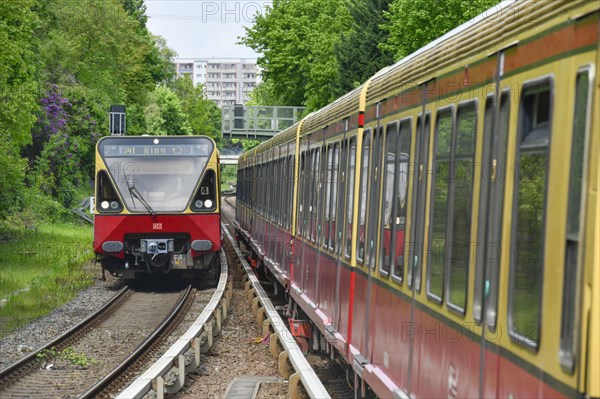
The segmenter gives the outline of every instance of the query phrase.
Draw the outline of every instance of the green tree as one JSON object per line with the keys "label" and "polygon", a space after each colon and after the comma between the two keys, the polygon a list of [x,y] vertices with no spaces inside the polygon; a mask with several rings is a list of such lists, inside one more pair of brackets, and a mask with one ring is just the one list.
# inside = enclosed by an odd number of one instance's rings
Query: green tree
{"label": "green tree", "polygon": [[344,0],[333,0],[325,2],[317,0],[274,0],[264,15],[257,15],[252,27],[246,29],[246,33],[240,42],[262,54],[258,61],[262,71],[263,80],[268,83],[269,97],[281,105],[289,105],[294,106],[305,105],[311,110],[318,109],[336,98],[335,82],[338,72],[338,63],[333,51],[341,36],[349,27],[349,14]]}
{"label": "green tree", "polygon": [[387,40],[388,32],[382,29],[381,25],[384,21],[384,11],[387,11],[391,0],[357,0],[348,3],[349,12],[351,17],[351,29],[343,33],[340,41],[335,47],[335,54],[338,64],[337,93],[338,97],[355,88],[372,76],[381,69],[393,63],[393,55],[389,50],[380,48],[379,44]]}
{"label": "green tree", "polygon": [[384,11],[385,21],[381,27],[389,33],[388,39],[380,45],[381,50],[392,52],[397,60],[401,59],[454,28],[478,15],[489,8],[500,2],[500,0],[393,0],[388,11]]}
{"label": "green tree", "polygon": [[22,206],[24,194],[23,186],[27,163],[20,155],[21,147],[31,142],[30,130],[36,120],[38,83],[38,73],[39,63],[36,55],[39,43],[36,33],[39,28],[39,19],[37,15],[38,2],[34,0],[11,0],[0,2],[0,171],[0,220],[15,212]]}
{"label": "green tree", "polygon": [[3,141],[8,140],[18,146],[26,144],[31,141],[30,129],[36,120],[35,113],[37,107],[38,79],[37,75],[39,64],[36,54],[39,43],[35,33],[39,28],[39,19],[36,13],[37,1],[33,0],[9,0],[0,2],[0,132]]}
{"label": "green tree", "polygon": [[182,103],[175,93],[165,86],[158,86],[152,95],[150,103],[146,108],[145,114],[146,118],[147,133],[153,135],[190,135],[192,132],[187,116],[183,109]]}
{"label": "green tree", "polygon": [[221,111],[215,103],[207,98],[203,85],[194,86],[191,77],[183,77],[174,81],[170,86],[181,102],[183,112],[186,114],[191,128],[192,134],[197,135],[206,135],[211,137],[218,143],[221,139]]}
{"label": "green tree", "polygon": [[121,0],[122,5],[126,12],[134,19],[139,23],[140,30],[147,31],[147,25],[146,27],[148,17],[145,14],[147,8],[143,0]]}

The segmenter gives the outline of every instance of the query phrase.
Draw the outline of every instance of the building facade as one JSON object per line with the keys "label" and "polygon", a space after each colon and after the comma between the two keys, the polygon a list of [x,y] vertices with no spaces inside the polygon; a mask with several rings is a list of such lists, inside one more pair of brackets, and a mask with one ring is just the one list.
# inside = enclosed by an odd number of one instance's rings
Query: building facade
{"label": "building facade", "polygon": [[177,58],[174,60],[176,67],[177,77],[190,76],[195,86],[202,83],[205,87],[208,99],[215,101],[220,106],[225,105],[242,104],[247,101],[249,94],[260,81],[260,74],[257,67],[256,59],[224,58]]}

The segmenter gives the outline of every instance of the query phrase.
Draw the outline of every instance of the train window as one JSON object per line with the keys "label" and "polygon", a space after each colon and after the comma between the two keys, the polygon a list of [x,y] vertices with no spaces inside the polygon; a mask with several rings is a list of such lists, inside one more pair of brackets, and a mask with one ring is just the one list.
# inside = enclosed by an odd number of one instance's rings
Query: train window
{"label": "train window", "polygon": [[216,195],[216,176],[214,170],[207,170],[198,190],[191,205],[191,209],[196,212],[211,211],[215,209],[217,200]]}
{"label": "train window", "polygon": [[347,176],[348,180],[348,191],[346,197],[346,208],[347,212],[346,217],[345,242],[345,257],[350,259],[352,247],[352,229],[354,205],[354,192],[356,168],[357,148],[356,141],[356,137],[353,137],[350,141],[350,147],[348,163],[348,172]]}
{"label": "train window", "polygon": [[280,168],[279,165],[279,160],[275,159],[270,162],[269,167],[269,178],[268,185],[269,183],[268,191],[270,196],[271,220],[275,225],[277,223],[278,215],[278,203],[280,202],[279,193],[275,189],[275,187],[278,187],[279,181],[278,177]]}
{"label": "train window", "polygon": [[434,157],[434,165],[430,214],[429,237],[427,256],[427,293],[429,298],[438,302],[442,301],[446,255],[446,249],[452,243],[447,239],[448,233],[447,229],[450,193],[449,194],[452,140],[453,128],[453,118],[452,109],[447,109],[437,113],[435,138],[433,151]]}
{"label": "train window", "polygon": [[357,240],[356,255],[358,260],[362,262],[364,260],[365,250],[365,233],[366,228],[365,224],[366,220],[368,186],[368,176],[371,141],[371,133],[369,129],[363,133],[362,152],[361,171],[360,175],[359,186],[360,188],[358,200],[358,209],[359,211],[357,229],[358,227],[357,236],[358,234]]}
{"label": "train window", "polygon": [[580,250],[579,245],[583,229],[581,227],[581,211],[583,207],[584,178],[586,159],[587,137],[589,129],[590,79],[588,69],[579,72],[577,76],[576,85],[575,102],[571,156],[566,227],[566,246],[564,268],[561,330],[560,347],[560,362],[562,367],[569,372],[573,372],[575,364],[576,345],[575,334],[577,322],[576,318],[578,298],[577,282],[580,281]]}
{"label": "train window", "polygon": [[[325,237],[328,237],[330,221],[330,211],[328,205],[330,201],[331,193],[331,185],[330,183],[333,166],[333,154],[332,145],[327,146],[327,162],[326,173],[324,181],[325,185],[324,189],[325,191],[324,211],[323,218],[323,230]],[[323,239],[322,242],[323,247],[326,248],[327,246],[327,239]]]}
{"label": "train window", "polygon": [[119,212],[123,210],[123,206],[111,181],[106,171],[100,171],[98,174],[98,181],[96,197],[96,209],[100,212]]}
{"label": "train window", "polygon": [[265,165],[265,196],[266,212],[266,216],[267,220],[272,221],[273,211],[273,198],[272,194],[273,180],[273,161],[268,161]]}
{"label": "train window", "polygon": [[320,171],[320,158],[321,153],[319,149],[315,149],[312,153],[312,162],[311,181],[311,185],[310,208],[309,207],[310,215],[310,240],[315,243],[317,234],[317,222],[319,190],[321,186]]}
{"label": "train window", "polygon": [[394,233],[392,217],[397,206],[394,200],[394,193],[398,192],[397,183],[395,177],[397,160],[397,156],[399,152],[398,123],[392,123],[387,125],[386,129],[385,144],[385,163],[383,171],[384,175],[383,179],[384,193],[382,200],[383,206],[383,214],[381,226],[382,232],[381,246],[382,260],[380,264],[380,271],[385,275],[389,274],[393,257],[392,253],[394,246]]}
{"label": "train window", "polygon": [[341,155],[340,163],[340,167],[338,175],[338,200],[336,213],[338,216],[338,221],[335,225],[335,248],[337,248],[337,252],[340,256],[342,253],[342,241],[344,218],[346,188],[346,184],[348,173],[348,141],[342,142],[340,157]]}
{"label": "train window", "polygon": [[300,162],[299,178],[300,178],[299,184],[298,195],[299,195],[297,205],[297,235],[301,235],[303,231],[304,209],[304,196],[305,183],[306,163],[306,151],[301,153]]}
{"label": "train window", "polygon": [[448,279],[447,302],[450,308],[464,314],[466,306],[468,275],[468,269],[470,260],[471,246],[470,234],[471,230],[475,153],[475,141],[477,126],[477,111],[475,102],[459,106],[457,113],[453,155],[451,168],[452,170],[450,207],[451,211],[449,215],[450,219],[448,223],[451,230],[449,238],[451,245],[447,246],[445,254],[448,270]]}
{"label": "train window", "polygon": [[329,220],[327,226],[326,240],[328,248],[333,251],[335,250],[335,238],[336,216],[338,192],[338,186],[339,168],[340,164],[339,160],[340,154],[340,146],[337,142],[333,147],[333,156],[332,158],[333,166],[331,170],[330,181],[329,183],[331,187],[330,192],[331,193],[329,203],[325,206],[329,206]]}
{"label": "train window", "polygon": [[[274,201],[275,219],[275,223],[279,226],[281,226],[283,207],[284,196],[284,192],[281,188],[283,182],[282,175],[284,168],[284,159],[280,157],[275,161],[274,165],[275,183],[273,189]],[[277,149],[278,157],[280,151]]]}
{"label": "train window", "polygon": [[305,185],[304,211],[303,226],[303,237],[309,238],[310,234],[309,224],[310,220],[311,206],[311,193],[313,178],[312,174],[315,168],[312,165],[314,156],[313,155],[313,151],[307,151],[307,157],[305,179],[304,185]]}
{"label": "train window", "polygon": [[375,267],[375,257],[377,250],[376,245],[379,222],[379,212],[381,180],[381,161],[383,132],[383,128],[379,128],[374,131],[373,138],[373,149],[371,159],[370,177],[368,180],[368,205],[367,220],[366,260],[365,264]]}
{"label": "train window", "polygon": [[393,223],[394,223],[393,247],[394,261],[392,269],[393,276],[401,282],[403,278],[405,258],[405,249],[407,245],[406,223],[407,217],[407,213],[408,191],[410,175],[409,168],[411,168],[410,154],[411,138],[411,120],[404,120],[400,126],[400,146],[396,158],[395,186],[398,188],[394,190],[395,195],[394,202],[395,203]]}
{"label": "train window", "polygon": [[283,176],[285,168],[285,162],[284,158],[278,158],[276,165],[276,171],[277,182],[274,186],[273,190],[276,198],[275,202],[276,206],[276,221],[279,226],[282,226],[282,219],[283,207],[285,199],[284,195],[285,191],[281,189],[284,181]]}
{"label": "train window", "polygon": [[546,189],[549,158],[549,144],[551,136],[550,116],[552,112],[551,91],[551,83],[548,79],[541,82],[526,85],[523,89],[520,103],[515,172],[515,185],[513,203],[509,309],[508,319],[511,338],[521,344],[537,348],[540,336],[540,324],[542,296],[544,238],[545,234]]}
{"label": "train window", "polygon": [[412,212],[411,235],[411,241],[408,250],[408,258],[412,265],[407,268],[408,287],[415,288],[420,292],[421,286],[422,260],[425,253],[423,244],[425,231],[425,209],[429,171],[429,161],[428,156],[429,152],[430,132],[431,127],[430,116],[428,112],[425,117],[425,122],[422,124],[422,115],[418,116],[415,135],[416,136],[415,153],[415,166],[414,171],[416,179],[413,188],[412,197],[413,208]]}
{"label": "train window", "polygon": [[482,165],[482,172],[480,182],[479,213],[478,217],[477,256],[475,271],[475,286],[473,300],[473,317],[478,322],[482,320],[483,301],[484,295],[487,300],[486,311],[486,326],[494,331],[496,324],[498,296],[498,277],[500,261],[500,257],[504,188],[506,180],[506,150],[508,135],[508,126],[510,98],[510,92],[507,91],[501,95],[499,111],[497,110],[493,96],[487,99],[485,108]]}
{"label": "train window", "polygon": [[294,197],[293,199],[294,186],[295,178],[294,179],[295,168],[294,157],[289,155],[288,160],[288,175],[287,186],[288,192],[287,209],[286,226],[288,229],[291,228],[291,217]]}
{"label": "train window", "polygon": [[304,225],[303,230],[303,237],[308,239],[310,236],[310,224],[312,209],[311,210],[312,202],[312,190],[314,182],[314,151],[310,150],[308,153],[307,163],[307,167],[305,185],[305,198],[304,202],[305,206]]}
{"label": "train window", "polygon": [[281,188],[282,192],[281,193],[282,198],[281,201],[280,220],[280,224],[283,228],[287,228],[287,222],[286,224],[288,201],[289,203],[287,186],[288,180],[289,158],[285,156],[282,160],[282,165]]}

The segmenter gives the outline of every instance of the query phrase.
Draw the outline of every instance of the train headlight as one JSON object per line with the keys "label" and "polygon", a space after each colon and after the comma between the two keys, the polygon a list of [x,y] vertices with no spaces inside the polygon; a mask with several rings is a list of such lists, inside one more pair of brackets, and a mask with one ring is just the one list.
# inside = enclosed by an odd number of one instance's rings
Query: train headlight
{"label": "train headlight", "polygon": [[119,203],[116,201],[111,201],[110,205],[111,209],[115,210],[119,208]]}
{"label": "train headlight", "polygon": [[211,208],[213,204],[211,200],[210,199],[206,199],[208,200],[205,200],[204,204],[206,208]]}
{"label": "train headlight", "polygon": [[101,204],[101,208],[104,209],[108,209],[109,207],[109,202],[107,201],[102,201]]}
{"label": "train headlight", "polygon": [[203,206],[203,202],[200,200],[196,200],[194,204],[195,207],[198,208],[202,208]]}

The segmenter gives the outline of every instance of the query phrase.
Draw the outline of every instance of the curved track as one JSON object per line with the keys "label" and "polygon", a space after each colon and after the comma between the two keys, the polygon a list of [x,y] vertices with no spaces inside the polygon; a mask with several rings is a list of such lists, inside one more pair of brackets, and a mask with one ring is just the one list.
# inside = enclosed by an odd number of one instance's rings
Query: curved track
{"label": "curved track", "polygon": [[[105,386],[111,382],[116,374],[120,374],[125,366],[130,365],[159,337],[162,330],[171,323],[174,316],[186,310],[186,303],[193,301],[195,290],[189,286],[186,290],[173,292],[158,292],[122,290],[113,301],[68,333],[52,342],[35,355],[30,356],[0,372],[0,398],[28,398],[78,397],[88,392],[89,397],[97,395]],[[70,359],[62,358],[71,354]],[[48,355],[40,357],[44,352]]]}

